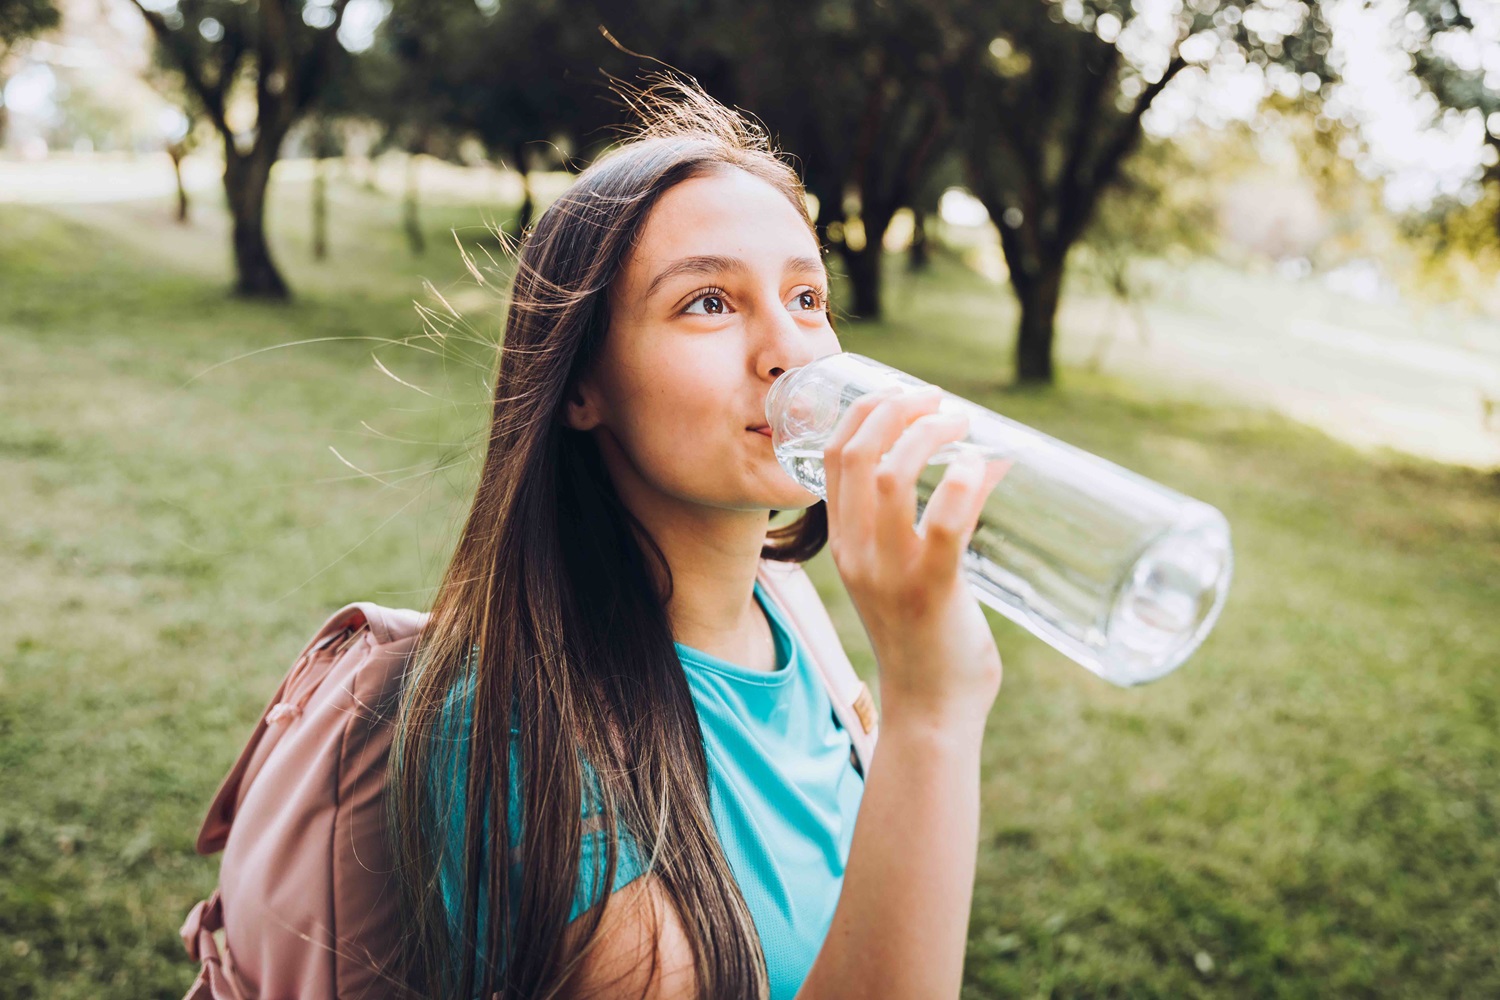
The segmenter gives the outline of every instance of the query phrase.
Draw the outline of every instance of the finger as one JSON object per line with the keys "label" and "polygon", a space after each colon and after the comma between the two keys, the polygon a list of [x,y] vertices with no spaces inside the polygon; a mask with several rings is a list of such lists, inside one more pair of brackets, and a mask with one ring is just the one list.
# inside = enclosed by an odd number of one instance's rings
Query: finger
{"label": "finger", "polygon": [[924,414],[907,427],[892,447],[877,464],[875,471],[875,494],[879,498],[875,525],[880,545],[891,545],[913,538],[917,512],[916,484],[927,468],[934,453],[945,444],[961,439],[968,433],[969,421],[964,413],[939,413]]}
{"label": "finger", "polygon": [[965,451],[952,462],[930,497],[917,530],[923,538],[925,568],[940,575],[952,571],[967,548],[989,493],[1008,468],[1008,460],[984,460],[977,452]]}
{"label": "finger", "polygon": [[825,450],[835,450],[843,446],[849,439],[869,414],[879,403],[900,393],[902,387],[895,385],[891,385],[866,393],[855,399],[845,410],[837,422],[825,445]]}
{"label": "finger", "polygon": [[1005,478],[1014,465],[1014,459],[1009,458],[991,459],[985,462],[985,478],[981,488],[986,500],[995,487]]}
{"label": "finger", "polygon": [[841,485],[843,480],[841,453],[843,446],[881,400],[895,394],[897,387],[891,387],[864,394],[851,403],[839,419],[824,448],[824,478],[826,501],[828,509],[829,535],[830,544],[841,535],[843,525],[840,508],[842,493]]}
{"label": "finger", "polygon": [[843,483],[851,487],[844,490],[839,502],[839,515],[843,521],[843,531],[852,536],[873,541],[877,500],[874,473],[876,465],[909,425],[923,414],[936,410],[942,399],[941,391],[934,389],[909,391],[880,401],[842,448],[840,455],[840,474]]}

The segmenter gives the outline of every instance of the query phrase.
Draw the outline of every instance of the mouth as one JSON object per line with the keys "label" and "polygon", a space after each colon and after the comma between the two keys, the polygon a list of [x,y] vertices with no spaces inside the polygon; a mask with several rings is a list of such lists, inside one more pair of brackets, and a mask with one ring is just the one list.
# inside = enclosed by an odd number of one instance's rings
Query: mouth
{"label": "mouth", "polygon": [[761,434],[769,438],[772,437],[772,431],[768,424],[757,427],[746,427],[747,431],[749,431]]}

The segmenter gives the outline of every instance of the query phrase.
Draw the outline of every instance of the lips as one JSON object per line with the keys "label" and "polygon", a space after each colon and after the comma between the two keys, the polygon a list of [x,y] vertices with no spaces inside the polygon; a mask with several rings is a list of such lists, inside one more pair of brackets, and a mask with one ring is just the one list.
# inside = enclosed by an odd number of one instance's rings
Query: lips
{"label": "lips", "polygon": [[763,435],[767,437],[772,437],[772,431],[769,425],[762,425],[764,426],[747,428],[749,430]]}

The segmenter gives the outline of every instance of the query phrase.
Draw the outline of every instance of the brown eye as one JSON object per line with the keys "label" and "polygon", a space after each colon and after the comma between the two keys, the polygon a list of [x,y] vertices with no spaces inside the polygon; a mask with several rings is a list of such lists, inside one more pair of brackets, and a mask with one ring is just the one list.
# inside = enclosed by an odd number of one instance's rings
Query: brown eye
{"label": "brown eye", "polygon": [[796,298],[797,303],[806,311],[814,311],[820,308],[820,296],[815,290],[803,290]]}
{"label": "brown eye", "polygon": [[[722,315],[725,311],[725,301],[721,294],[713,293],[705,293],[692,301],[684,311],[688,314],[705,315]],[[700,304],[703,306],[702,311],[697,308]]]}

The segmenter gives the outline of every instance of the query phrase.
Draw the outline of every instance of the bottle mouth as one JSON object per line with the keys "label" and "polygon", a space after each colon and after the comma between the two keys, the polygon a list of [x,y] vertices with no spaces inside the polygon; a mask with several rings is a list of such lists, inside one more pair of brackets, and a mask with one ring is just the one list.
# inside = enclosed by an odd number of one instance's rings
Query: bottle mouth
{"label": "bottle mouth", "polygon": [[798,441],[819,441],[832,433],[847,403],[861,394],[890,385],[920,388],[929,384],[865,356],[847,352],[836,352],[784,372],[775,380],[768,391],[765,403],[766,419],[776,444]]}
{"label": "bottle mouth", "polygon": [[768,391],[765,402],[765,417],[774,437],[780,440],[783,436],[782,421],[778,419],[778,414],[787,413],[787,405],[792,394],[792,387],[797,375],[803,371],[806,366],[799,366],[787,370],[777,377]]}

